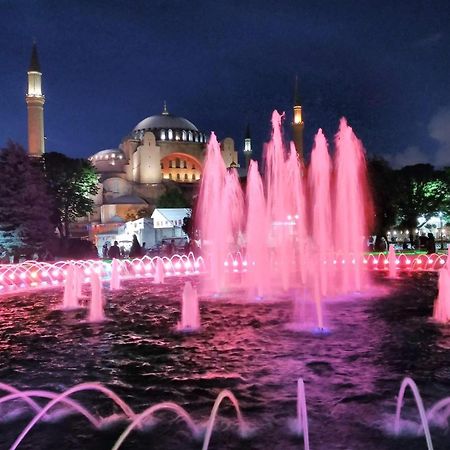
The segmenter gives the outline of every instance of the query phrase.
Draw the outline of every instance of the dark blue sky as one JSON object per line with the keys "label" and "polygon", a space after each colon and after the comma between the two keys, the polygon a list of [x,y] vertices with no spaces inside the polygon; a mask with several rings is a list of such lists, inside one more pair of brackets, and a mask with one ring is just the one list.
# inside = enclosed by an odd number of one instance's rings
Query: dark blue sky
{"label": "dark blue sky", "polygon": [[291,111],[294,76],[298,73],[306,130],[306,145],[309,150],[313,136],[319,127],[324,128],[329,138],[335,133],[340,115],[346,116],[370,153],[390,154],[397,164],[422,160],[440,163],[450,162],[450,1],[287,1],[194,1],[178,0],[118,1],[39,1],[1,0],[0,5],[1,68],[0,73],[0,143],[12,138],[26,145],[26,74],[33,36],[37,40],[44,81],[47,148],[75,156],[87,156],[104,148],[115,147],[143,117],[161,112],[164,98],[172,113],[188,118],[204,131],[215,130],[220,139],[230,135],[241,150],[246,121],[250,122],[256,146],[260,148],[269,135],[270,114],[274,108]]}

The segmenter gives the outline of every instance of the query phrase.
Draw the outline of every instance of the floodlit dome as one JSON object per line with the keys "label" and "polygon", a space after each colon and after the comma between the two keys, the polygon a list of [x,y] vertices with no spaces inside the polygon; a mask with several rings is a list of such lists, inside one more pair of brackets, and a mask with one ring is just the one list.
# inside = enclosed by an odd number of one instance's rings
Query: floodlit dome
{"label": "floodlit dome", "polygon": [[119,149],[106,149],[96,153],[92,156],[89,159],[99,173],[105,174],[106,173],[120,173],[124,171],[124,167],[127,162],[126,158],[123,152]]}
{"label": "floodlit dome", "polygon": [[200,132],[196,126],[190,121],[184,118],[169,113],[165,103],[164,108],[161,114],[148,117],[144,119],[135,126],[132,132],[132,136],[136,139],[142,139],[145,132],[150,131],[153,133],[158,141],[178,141],[185,142],[206,143],[206,135]]}

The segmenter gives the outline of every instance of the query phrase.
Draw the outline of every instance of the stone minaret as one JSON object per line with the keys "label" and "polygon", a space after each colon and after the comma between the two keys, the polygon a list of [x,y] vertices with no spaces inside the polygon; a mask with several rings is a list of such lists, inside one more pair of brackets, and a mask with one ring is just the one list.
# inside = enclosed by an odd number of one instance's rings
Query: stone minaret
{"label": "stone minaret", "polygon": [[245,169],[248,170],[250,162],[252,155],[252,148],[250,131],[250,127],[251,126],[247,125],[244,142],[244,151],[243,149],[245,160]]}
{"label": "stone minaret", "polygon": [[42,92],[41,80],[42,74],[40,67],[37,50],[36,43],[33,44],[30,65],[28,71],[28,89],[26,99],[28,114],[28,151],[30,156],[39,157],[45,152],[44,136],[44,106],[45,98]]}
{"label": "stone minaret", "polygon": [[304,161],[303,136],[304,124],[302,116],[302,109],[299,98],[298,87],[298,80],[296,76],[295,83],[294,97],[293,116],[292,129],[293,141],[295,145],[296,150],[301,160]]}

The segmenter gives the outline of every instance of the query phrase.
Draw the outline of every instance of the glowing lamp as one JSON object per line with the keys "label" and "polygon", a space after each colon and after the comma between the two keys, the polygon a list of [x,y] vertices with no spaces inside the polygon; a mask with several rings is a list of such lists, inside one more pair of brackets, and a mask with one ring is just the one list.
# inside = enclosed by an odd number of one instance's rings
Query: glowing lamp
{"label": "glowing lamp", "polygon": [[390,263],[389,262],[386,258],[384,261],[385,266],[386,265]]}
{"label": "glowing lamp", "polygon": [[228,261],[224,261],[224,266],[227,267],[228,267]]}
{"label": "glowing lamp", "polygon": [[176,262],[174,266],[175,268],[176,269],[180,269],[181,267],[181,265],[179,261],[177,263]]}
{"label": "glowing lamp", "polygon": [[337,261],[335,260],[333,260],[333,264],[337,264]]}
{"label": "glowing lamp", "polygon": [[138,272],[141,270],[141,266],[139,265],[135,265],[134,269],[137,273]]}
{"label": "glowing lamp", "polygon": [[44,277],[48,277],[49,273],[48,275],[48,271],[44,271],[43,273],[42,271],[42,276]]}
{"label": "glowing lamp", "polygon": [[146,266],[145,264],[145,270],[149,272],[150,270],[151,272],[151,264],[147,264]]}
{"label": "glowing lamp", "polygon": [[417,264],[422,264],[422,260],[419,258],[418,257]]}
{"label": "glowing lamp", "polygon": [[407,259],[406,262],[407,265],[410,265],[411,264],[411,260],[409,259]]}
{"label": "glowing lamp", "polygon": [[12,272],[9,276],[9,277],[12,281],[15,277],[15,276]]}
{"label": "glowing lamp", "polygon": [[87,275],[89,275],[91,272],[89,268],[88,268],[84,270],[84,273]]}
{"label": "glowing lamp", "polygon": [[191,266],[191,265],[190,261],[186,261],[185,264],[185,268],[190,268]]}
{"label": "glowing lamp", "polygon": [[378,259],[374,259],[373,262],[373,264],[378,264]]}
{"label": "glowing lamp", "polygon": [[23,271],[19,276],[19,278],[23,280],[24,279],[26,278],[26,275]]}
{"label": "glowing lamp", "polygon": [[443,264],[445,264],[445,262],[442,258],[440,261],[441,266]]}
{"label": "glowing lamp", "polygon": [[347,263],[346,262],[344,258],[341,262],[343,264]]}
{"label": "glowing lamp", "polygon": [[400,262],[399,259],[396,259],[396,262],[395,262],[397,266]]}
{"label": "glowing lamp", "polygon": [[354,259],[352,259],[352,264],[356,264],[356,260]]}
{"label": "glowing lamp", "polygon": [[238,266],[238,263],[235,259],[233,262],[233,266],[236,267]]}
{"label": "glowing lamp", "polygon": [[367,259],[363,259],[363,264],[367,264],[368,260],[367,262]]}
{"label": "glowing lamp", "polygon": [[37,272],[31,272],[31,278],[35,279],[37,276]]}

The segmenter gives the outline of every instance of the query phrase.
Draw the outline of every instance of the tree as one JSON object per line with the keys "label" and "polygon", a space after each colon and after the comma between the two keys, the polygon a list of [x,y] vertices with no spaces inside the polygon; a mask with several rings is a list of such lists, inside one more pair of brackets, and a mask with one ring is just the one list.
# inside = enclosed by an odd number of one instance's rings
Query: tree
{"label": "tree", "polygon": [[23,148],[19,145],[10,141],[5,148],[0,149],[0,246],[2,251],[10,255],[22,253],[28,254],[40,251],[47,248],[54,234],[54,227],[51,220],[52,206],[52,200],[48,193],[46,184],[39,166],[41,161],[30,159]]}
{"label": "tree", "polygon": [[54,152],[50,152],[43,155],[43,166],[50,194],[53,198],[54,202],[53,220],[59,231],[61,236],[70,237],[69,225],[79,217],[83,217],[92,212],[94,207],[93,196],[97,194],[98,190],[98,176],[95,169],[88,160],[80,159],[74,159],[60,153]]}
{"label": "tree", "polygon": [[381,242],[380,238],[384,237],[387,242],[387,232],[391,227],[395,225],[397,218],[397,205],[399,193],[396,179],[395,172],[389,165],[387,161],[382,158],[375,157],[368,160],[367,164],[368,172],[368,177],[373,199],[374,215],[373,233],[377,236],[377,242]]}
{"label": "tree", "polygon": [[160,196],[157,201],[156,206],[158,208],[188,208],[190,207],[189,203],[178,188],[168,188],[165,193]]}
{"label": "tree", "polygon": [[[406,166],[396,172],[396,176],[399,193],[398,203],[399,219],[399,225],[409,230],[410,236],[412,236],[415,229],[424,226],[432,216],[436,215],[441,211],[448,211],[448,207],[450,202],[448,177],[444,171],[435,170],[432,165],[426,164],[416,164],[418,165]],[[419,225],[418,223],[419,216],[425,218]]]}

